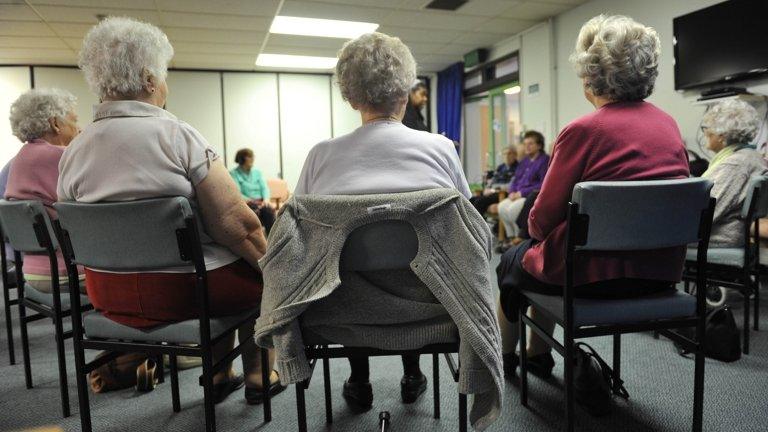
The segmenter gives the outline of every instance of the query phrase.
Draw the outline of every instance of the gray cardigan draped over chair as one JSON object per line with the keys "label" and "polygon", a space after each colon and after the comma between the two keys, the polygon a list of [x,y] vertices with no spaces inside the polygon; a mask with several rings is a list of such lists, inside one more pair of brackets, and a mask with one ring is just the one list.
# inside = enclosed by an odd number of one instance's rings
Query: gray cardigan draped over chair
{"label": "gray cardigan draped over chair", "polygon": [[[308,379],[312,372],[303,350],[309,332],[343,345],[395,350],[417,349],[429,344],[459,341],[459,392],[474,395],[470,418],[473,427],[482,430],[499,417],[502,398],[503,381],[500,337],[495,310],[495,298],[490,276],[491,233],[486,223],[466,199],[453,189],[436,189],[423,191],[381,195],[335,196],[294,196],[282,207],[270,236],[268,251],[260,262],[264,275],[264,289],[261,313],[256,325],[256,337],[258,345],[276,348],[276,365],[284,385]],[[407,270],[365,273],[344,270],[343,260],[349,259],[343,252],[348,237],[358,228],[381,222],[389,223],[400,221],[411,226],[417,240],[418,251]],[[393,238],[383,243],[373,259],[391,260],[386,243],[401,241]]]}

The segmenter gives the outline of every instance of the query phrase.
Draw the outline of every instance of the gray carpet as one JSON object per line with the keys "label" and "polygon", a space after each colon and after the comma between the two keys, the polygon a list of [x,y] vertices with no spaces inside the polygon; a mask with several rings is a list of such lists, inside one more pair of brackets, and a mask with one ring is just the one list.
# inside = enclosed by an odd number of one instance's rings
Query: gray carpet
{"label": "gray carpet", "polygon": [[[593,418],[581,410],[577,410],[577,426],[580,431],[687,431],[691,429],[693,374],[693,362],[677,355],[671,342],[663,339],[656,341],[649,333],[624,336],[622,371],[631,397],[629,401],[617,400],[613,414],[602,418]],[[431,388],[415,405],[402,405],[399,400],[400,359],[390,357],[372,359],[371,365],[375,399],[373,410],[363,414],[351,414],[340,394],[341,385],[348,372],[348,364],[343,359],[331,362],[334,420],[332,425],[325,425],[321,368],[317,369],[307,396],[309,431],[376,431],[379,411],[388,410],[392,416],[392,431],[457,431],[458,401],[454,384],[443,361],[441,365],[442,419],[433,420]],[[68,431],[80,430],[71,342],[67,342],[72,416],[64,420],[60,416],[58,379],[52,326],[47,320],[30,324],[30,334],[34,389],[25,389],[17,324],[17,366],[9,366],[4,327],[0,341],[0,430],[19,430],[47,425],[58,425]],[[768,431],[768,331],[752,332],[752,354],[731,365],[707,359],[704,428],[708,431]],[[130,390],[90,396],[94,431],[203,431],[204,425],[201,388],[197,384],[198,369],[180,372],[182,412],[172,413],[169,383],[148,394],[138,394]],[[497,431],[562,431],[563,423],[562,362],[558,359],[552,380],[530,379],[530,409],[520,407],[516,381],[507,383],[502,417],[488,430]],[[261,407],[246,406],[241,393],[234,394],[216,408],[218,431],[293,431],[297,429],[294,387],[290,388],[273,401],[274,417],[272,423],[264,424]],[[609,337],[589,340],[608,360],[611,352]],[[431,379],[431,360],[422,357],[423,372]],[[739,306],[735,305],[738,322],[741,313]],[[763,317],[768,316],[768,307],[763,307]],[[763,320],[763,328],[768,328],[768,321]]]}

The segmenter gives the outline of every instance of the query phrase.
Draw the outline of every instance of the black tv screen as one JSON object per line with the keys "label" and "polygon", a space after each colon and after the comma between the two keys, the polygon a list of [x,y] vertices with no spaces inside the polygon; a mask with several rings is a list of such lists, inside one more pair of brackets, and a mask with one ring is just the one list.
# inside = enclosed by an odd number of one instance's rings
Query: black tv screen
{"label": "black tv screen", "polygon": [[707,86],[715,87],[764,74],[768,71],[768,39],[766,31],[768,24],[768,0],[731,0],[673,19],[675,43],[674,49],[675,61],[675,88],[679,90]]}

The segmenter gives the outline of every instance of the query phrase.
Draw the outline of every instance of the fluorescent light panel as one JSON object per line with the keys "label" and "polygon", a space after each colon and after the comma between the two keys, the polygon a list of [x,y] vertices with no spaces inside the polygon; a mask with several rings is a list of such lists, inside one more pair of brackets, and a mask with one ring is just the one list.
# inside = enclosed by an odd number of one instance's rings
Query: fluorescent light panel
{"label": "fluorescent light panel", "polygon": [[511,87],[504,90],[504,93],[508,95],[512,95],[519,94],[521,91],[521,87],[518,85]]}
{"label": "fluorescent light panel", "polygon": [[261,53],[256,60],[256,66],[269,67],[289,68],[310,69],[330,69],[334,68],[337,62],[337,58],[333,57],[300,56],[296,55],[272,54],[267,54]]}
{"label": "fluorescent light panel", "polygon": [[364,34],[374,32],[379,26],[379,24],[373,23],[349,21],[283,16],[276,16],[273,21],[270,30],[271,33],[335,38],[352,39]]}

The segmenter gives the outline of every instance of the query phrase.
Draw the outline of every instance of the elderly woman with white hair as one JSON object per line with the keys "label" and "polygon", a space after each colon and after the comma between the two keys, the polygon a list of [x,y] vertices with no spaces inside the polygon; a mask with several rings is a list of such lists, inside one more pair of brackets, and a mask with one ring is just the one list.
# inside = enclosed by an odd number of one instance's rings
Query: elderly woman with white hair
{"label": "elderly woman with white hair", "polygon": [[[218,155],[199,132],[164,109],[168,92],[166,81],[167,67],[173,55],[173,49],[165,34],[158,27],[126,18],[109,17],[93,27],[83,41],[79,64],[90,87],[102,101],[94,110],[94,120],[68,148],[61,160],[58,193],[59,200],[84,202],[127,201],[169,196],[185,196],[201,212],[204,230],[212,240],[202,244],[208,280],[210,308],[213,316],[233,315],[259,307],[262,289],[258,260],[265,252],[266,240],[259,220],[240,197],[238,190]],[[123,325],[144,328],[196,318],[198,309],[193,291],[195,283],[194,268],[187,266],[159,271],[122,274],[86,269],[86,287],[92,304],[107,317]],[[226,368],[214,377],[214,399],[217,403],[246,383],[245,397],[248,403],[261,403],[262,385],[268,385],[273,394],[281,390],[277,375],[272,372],[271,383],[262,383],[258,349],[253,340],[253,322],[238,329],[245,377]],[[220,342],[214,353],[214,363],[224,357],[233,347],[233,337]]]}
{"label": "elderly woman with white hair", "polygon": [[716,153],[709,166],[702,176],[713,181],[712,196],[717,199],[709,245],[717,247],[743,247],[743,221],[740,217],[740,212],[747,194],[747,186],[751,175],[766,175],[768,171],[760,154],[750,145],[755,137],[760,121],[757,111],[749,104],[740,100],[727,100],[714,105],[703,117],[702,126],[707,142],[707,148]]}
{"label": "elderly woman with white hair", "polygon": [[[299,195],[344,195],[393,193],[440,188],[456,188],[469,199],[470,190],[452,141],[442,136],[408,128],[401,123],[408,103],[411,86],[416,79],[416,63],[409,49],[397,38],[379,33],[370,33],[346,43],[339,54],[336,75],[342,96],[361,116],[362,126],[349,134],[318,143],[310,152],[305,162],[295,193]],[[350,358],[351,375],[344,385],[343,394],[354,408],[368,409],[372,406],[373,395],[369,377],[369,366],[367,357]],[[401,396],[404,403],[413,403],[426,390],[426,379],[420,369],[418,356],[403,356],[404,375],[401,381]]]}
{"label": "elderly woman with white hair", "polygon": [[[661,47],[656,31],[625,16],[600,16],[590,19],[581,29],[571,60],[581,81],[585,97],[596,110],[571,122],[561,131],[554,144],[551,162],[537,200],[530,213],[528,222],[531,239],[512,248],[503,255],[497,271],[501,294],[499,316],[505,355],[505,374],[512,375],[519,361],[514,348],[518,341],[517,315],[520,306],[519,293],[521,289],[551,295],[562,295],[565,272],[564,242],[566,235],[567,206],[574,186],[579,182],[675,179],[686,178],[689,174],[686,152],[677,124],[670,116],[652,104],[644,101],[652,93],[657,75]],[[681,279],[686,251],[684,247],[638,252],[616,252],[585,255],[575,279],[575,297],[608,298],[640,296],[673,288],[673,284]],[[527,348],[530,372],[545,377],[551,375],[554,363],[549,346],[534,332]],[[531,315],[550,335],[555,325],[533,310]],[[594,412],[600,409],[584,398],[576,391],[577,399]]]}
{"label": "elderly woman with white hair", "polygon": [[[75,113],[76,99],[71,93],[60,89],[45,88],[30,90],[21,95],[10,107],[10,121],[13,134],[21,141],[25,143],[11,163],[5,191],[5,199],[34,200],[42,202],[51,217],[57,217],[52,205],[57,199],[58,166],[65,149],[80,131]],[[25,254],[23,261],[23,271],[28,287],[46,293],[51,293],[51,269],[48,257],[44,254]],[[58,251],[58,272],[62,290],[67,290],[67,272],[63,258]]]}

